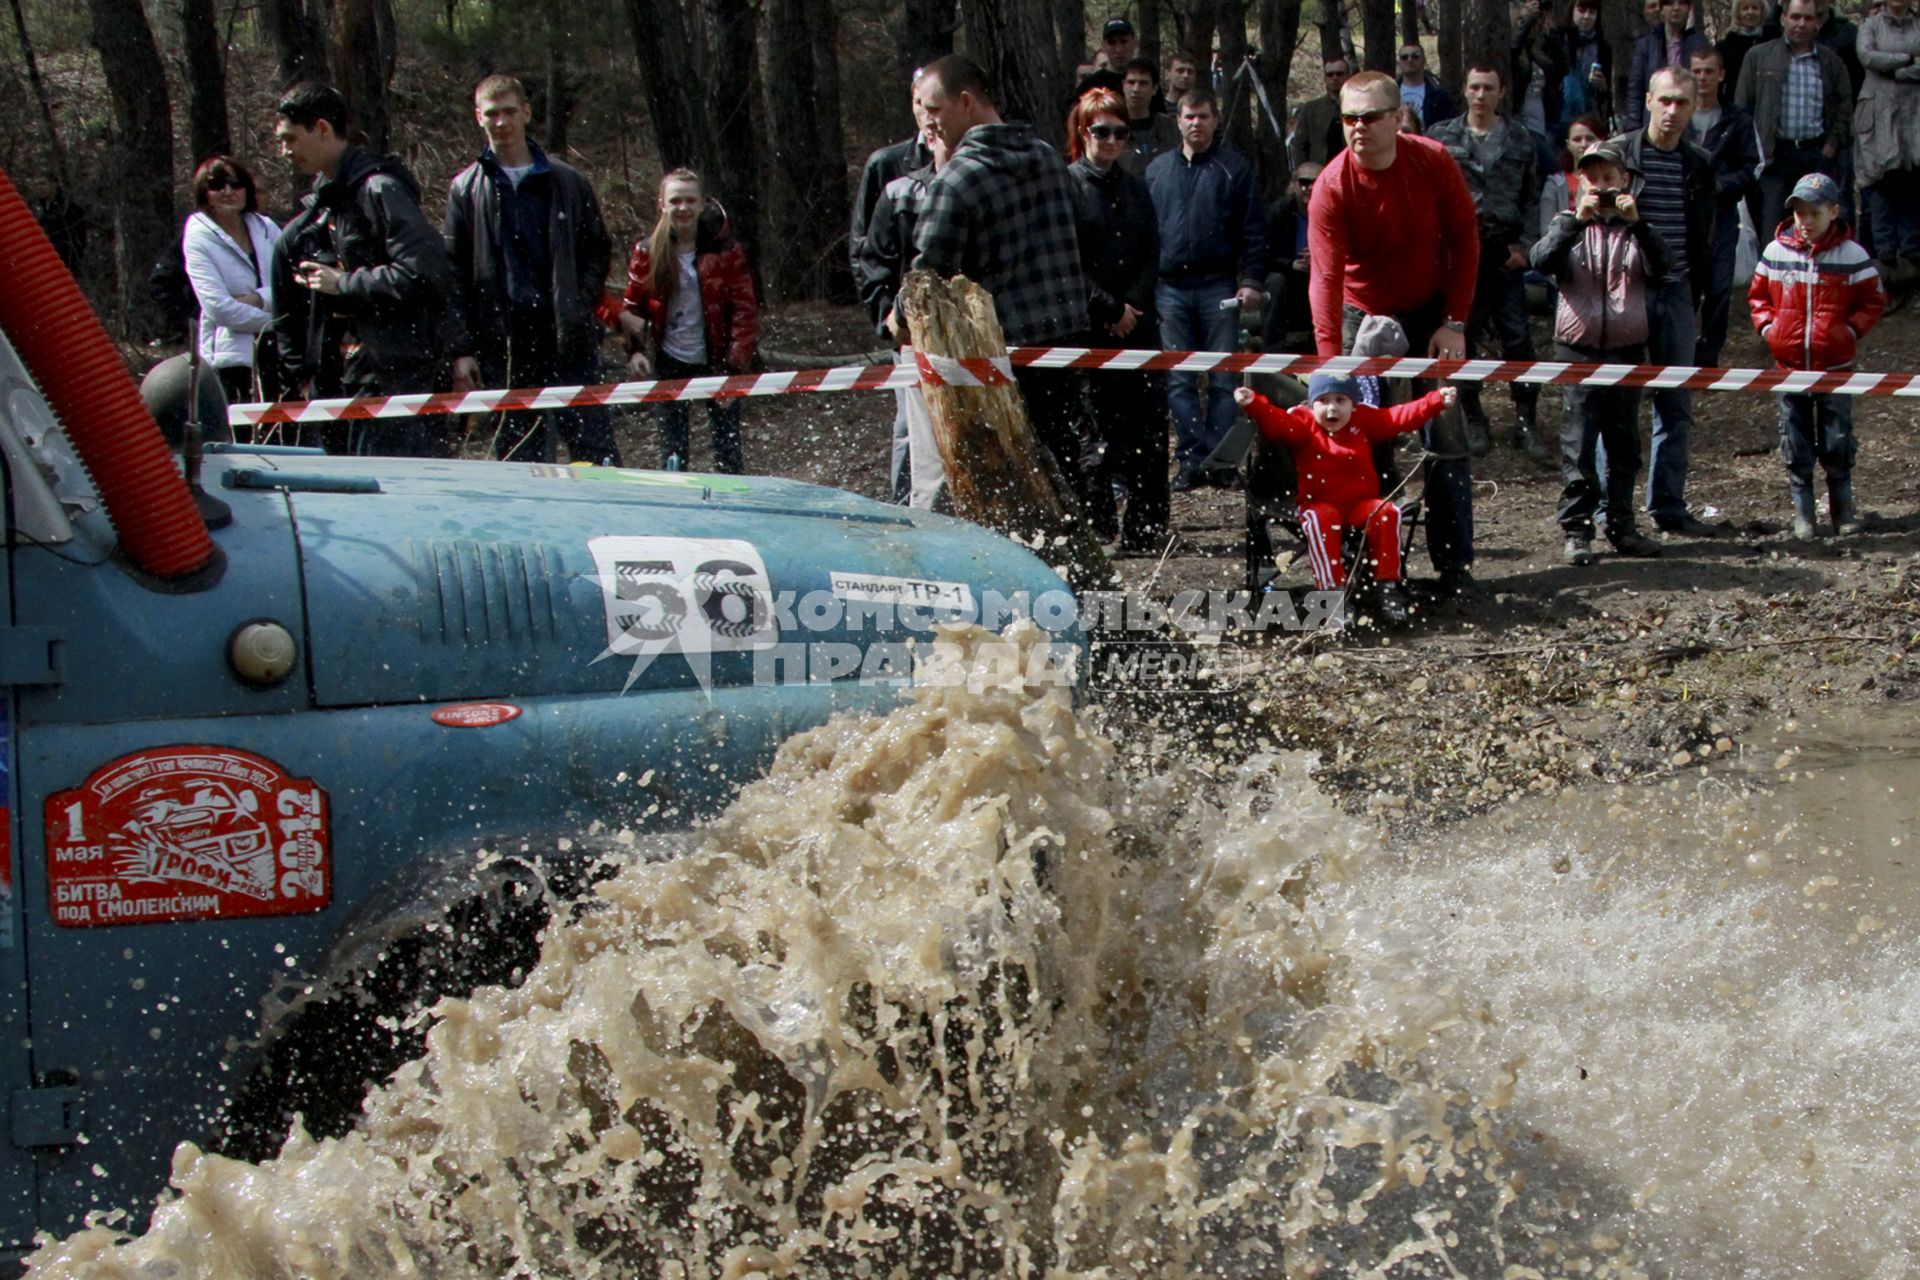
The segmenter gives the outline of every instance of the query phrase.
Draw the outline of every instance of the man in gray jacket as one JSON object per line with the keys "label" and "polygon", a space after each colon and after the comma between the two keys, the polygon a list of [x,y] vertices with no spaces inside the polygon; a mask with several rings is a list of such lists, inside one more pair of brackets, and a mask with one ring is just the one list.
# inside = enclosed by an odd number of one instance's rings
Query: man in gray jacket
{"label": "man in gray jacket", "polygon": [[1845,150],[1851,141],[1853,101],[1849,74],[1841,56],[1815,39],[1820,23],[1815,0],[1788,0],[1781,13],[1783,38],[1754,47],[1745,58],[1735,96],[1736,105],[1754,117],[1763,165],[1760,176],[1761,226],[1755,228],[1763,245],[1785,217],[1786,198],[1800,178],[1815,171],[1842,180]]}
{"label": "man in gray jacket", "polygon": [[[1526,308],[1524,278],[1528,266],[1529,224],[1539,203],[1541,187],[1534,139],[1530,131],[1498,114],[1505,93],[1504,72],[1488,63],[1470,67],[1465,82],[1466,114],[1435,124],[1428,135],[1445,146],[1461,170],[1475,203],[1480,240],[1479,266],[1466,340],[1471,355],[1490,325],[1498,333],[1503,360],[1532,360],[1535,355]],[[1537,464],[1550,465],[1553,456],[1536,431],[1538,385],[1514,383],[1510,386],[1516,414],[1513,444]],[[1477,382],[1461,384],[1461,405],[1467,419],[1470,450],[1483,457],[1490,449],[1490,428]]]}

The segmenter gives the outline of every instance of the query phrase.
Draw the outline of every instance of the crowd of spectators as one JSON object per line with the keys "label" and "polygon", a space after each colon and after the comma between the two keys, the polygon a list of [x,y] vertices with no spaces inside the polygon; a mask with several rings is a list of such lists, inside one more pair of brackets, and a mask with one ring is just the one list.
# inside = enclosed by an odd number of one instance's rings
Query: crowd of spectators
{"label": "crowd of spectators", "polygon": [[[1920,28],[1911,0],[1876,0],[1857,29],[1826,0],[1736,0],[1732,28],[1710,42],[1689,0],[1647,0],[1620,93],[1598,0],[1518,0],[1510,58],[1468,67],[1460,86],[1442,84],[1417,42],[1396,50],[1397,76],[1355,71],[1350,52],[1322,62],[1323,90],[1291,116],[1284,195],[1263,209],[1256,165],[1223,141],[1222,102],[1194,59],[1176,53],[1162,75],[1123,16],[1103,24],[1100,55],[1076,76],[1064,156],[1001,109],[981,67],[956,54],[920,70],[910,87],[916,132],[868,158],[848,239],[854,274],[878,335],[905,340],[894,299],[911,269],[966,275],[989,290],[1009,344],[1227,351],[1253,333],[1270,349],[1348,350],[1363,319],[1393,317],[1412,351],[1449,359],[1490,348],[1515,361],[1535,357],[1532,315],[1551,308],[1560,357],[1717,365],[1745,274],[1788,280],[1792,253],[1851,264],[1851,283],[1901,301],[1920,281]],[[199,167],[183,254],[203,312],[199,352],[233,398],[395,393],[469,387],[563,385],[601,380],[601,340],[611,328],[627,345],[630,376],[689,377],[747,371],[757,358],[758,308],[744,247],[700,175],[677,169],[659,183],[657,223],[631,247],[624,294],[605,291],[613,250],[590,180],[539,146],[521,82],[491,75],[473,93],[481,154],[453,180],[438,233],[421,216],[418,186],[400,163],[355,144],[340,94],[321,84],[299,84],[278,103],[276,137],[311,189],[284,229],[261,214],[251,173],[227,156]],[[1015,377],[1068,500],[1124,555],[1163,552],[1170,534],[1170,492],[1242,483],[1234,377],[1022,368]],[[1538,465],[1560,467],[1570,540],[1603,530],[1627,554],[1658,553],[1621,502],[1639,466],[1636,395],[1569,391],[1557,449],[1540,426],[1537,386],[1511,384],[1511,444]],[[1422,430],[1429,554],[1446,590],[1473,586],[1472,465],[1496,445],[1480,386],[1469,382]],[[1693,413],[1688,391],[1654,390],[1645,490],[1636,504],[1666,534],[1715,536],[1685,501]],[[491,451],[503,458],[621,461],[606,410],[498,416]],[[941,465],[918,394],[899,393],[890,471],[894,499],[928,507],[941,502]],[[449,429],[424,421],[335,429],[334,449],[445,456]],[[1782,402],[1782,446],[1843,434],[1834,405]],[[709,402],[714,466],[743,471],[738,401]],[[686,405],[661,407],[661,466],[685,468],[692,450]],[[1804,215],[1811,178],[1831,185],[1836,213],[1810,233]],[[1811,489],[1794,470],[1796,516]]]}

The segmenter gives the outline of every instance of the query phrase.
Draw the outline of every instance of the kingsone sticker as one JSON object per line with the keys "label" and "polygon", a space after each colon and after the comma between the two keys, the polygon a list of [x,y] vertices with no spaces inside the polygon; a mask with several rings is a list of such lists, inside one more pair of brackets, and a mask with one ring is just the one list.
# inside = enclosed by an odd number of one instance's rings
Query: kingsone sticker
{"label": "kingsone sticker", "polygon": [[759,551],[750,543],[740,540],[636,536],[605,536],[588,540],[605,604],[607,647],[596,659],[625,655],[636,659],[627,683],[629,688],[657,655],[672,651],[683,655],[703,686],[709,682],[708,656],[716,652],[746,651],[771,645],[778,637],[771,580]]}
{"label": "kingsone sticker", "polygon": [[329,901],[329,819],[326,793],[309,779],[291,777],[274,761],[228,747],[170,746],[126,755],[94,771],[81,786],[49,796],[45,808],[49,909],[57,925],[83,927],[294,914],[317,911]]}
{"label": "kingsone sticker", "polygon": [[435,709],[431,714],[432,721],[447,727],[480,728],[492,727],[512,721],[521,715],[521,707],[505,703],[466,703],[449,705]]}
{"label": "kingsone sticker", "polygon": [[969,615],[974,611],[974,598],[967,583],[832,571],[829,576],[833,596],[852,602],[914,606]]}

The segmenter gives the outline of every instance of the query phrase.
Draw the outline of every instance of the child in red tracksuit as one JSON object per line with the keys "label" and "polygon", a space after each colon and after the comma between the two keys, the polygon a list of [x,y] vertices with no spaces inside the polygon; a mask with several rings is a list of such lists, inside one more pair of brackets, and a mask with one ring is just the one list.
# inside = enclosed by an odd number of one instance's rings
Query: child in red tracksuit
{"label": "child in red tracksuit", "polygon": [[1310,377],[1308,404],[1283,410],[1246,387],[1234,395],[1267,440],[1285,443],[1293,455],[1298,478],[1298,513],[1307,542],[1316,586],[1326,591],[1345,585],[1341,532],[1349,526],[1364,530],[1377,589],[1374,605],[1382,620],[1398,626],[1408,617],[1407,596],[1400,575],[1400,509],[1383,498],[1373,459],[1373,444],[1418,428],[1457,402],[1457,390],[1449,386],[1406,404],[1380,409],[1362,403],[1357,378],[1320,372]]}
{"label": "child in red tracksuit", "polygon": [[[1763,251],[1749,286],[1750,317],[1781,367],[1799,370],[1841,370],[1852,366],[1858,342],[1882,315],[1887,296],[1873,259],[1850,235],[1840,212],[1840,191],[1832,178],[1817,173],[1801,178],[1788,200],[1791,215]],[[1827,475],[1830,517],[1838,534],[1856,534],[1862,527],[1854,506],[1851,473],[1855,450],[1851,419],[1852,397],[1834,393],[1781,393],[1781,452],[1788,471],[1793,504],[1792,535],[1803,540],[1817,536],[1817,516],[1812,473],[1816,458]]]}

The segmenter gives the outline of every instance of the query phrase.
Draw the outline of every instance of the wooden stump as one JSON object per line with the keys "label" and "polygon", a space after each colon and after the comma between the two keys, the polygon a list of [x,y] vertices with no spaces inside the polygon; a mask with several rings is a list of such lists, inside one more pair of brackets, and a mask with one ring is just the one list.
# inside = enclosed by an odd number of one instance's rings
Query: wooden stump
{"label": "wooden stump", "polygon": [[[948,492],[956,514],[1035,547],[1078,590],[1111,584],[1115,575],[1075,496],[1046,450],[1036,442],[1019,389],[1012,384],[973,386],[926,383],[923,387],[934,435],[945,464]],[[953,358],[1005,358],[1008,353],[990,293],[961,275],[947,280],[925,270],[907,274],[897,299],[916,351]]]}

